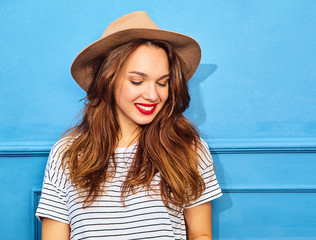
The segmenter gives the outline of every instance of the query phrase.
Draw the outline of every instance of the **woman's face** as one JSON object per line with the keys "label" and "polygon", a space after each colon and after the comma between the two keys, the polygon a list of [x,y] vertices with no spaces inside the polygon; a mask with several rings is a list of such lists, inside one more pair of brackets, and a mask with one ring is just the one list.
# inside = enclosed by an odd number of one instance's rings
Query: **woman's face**
{"label": "woman's face", "polygon": [[135,129],[138,125],[144,125],[150,123],[160,111],[168,98],[168,92],[169,68],[169,64],[166,52],[163,49],[152,46],[142,45],[133,52],[126,61],[120,71],[114,85],[114,95],[116,103],[116,110],[120,127],[123,128]]}

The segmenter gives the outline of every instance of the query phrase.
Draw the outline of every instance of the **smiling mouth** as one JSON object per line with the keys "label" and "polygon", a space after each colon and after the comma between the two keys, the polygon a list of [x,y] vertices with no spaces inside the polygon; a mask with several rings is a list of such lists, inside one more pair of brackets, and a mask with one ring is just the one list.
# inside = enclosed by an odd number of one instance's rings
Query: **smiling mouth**
{"label": "smiling mouth", "polygon": [[152,114],[154,111],[157,105],[158,104],[144,104],[136,103],[134,104],[137,109],[143,114]]}

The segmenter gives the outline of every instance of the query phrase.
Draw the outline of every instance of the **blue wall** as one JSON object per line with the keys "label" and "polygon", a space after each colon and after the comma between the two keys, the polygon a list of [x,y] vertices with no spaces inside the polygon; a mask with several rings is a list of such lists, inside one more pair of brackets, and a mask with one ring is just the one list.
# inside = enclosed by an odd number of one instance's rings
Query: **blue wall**
{"label": "blue wall", "polygon": [[316,0],[267,0],[263,1],[211,0],[182,1],[178,0],[143,1],[94,1],[70,0],[41,1],[37,0],[21,1],[4,1],[0,3],[0,175],[1,200],[0,232],[3,239],[38,239],[37,224],[32,215],[38,198],[48,153],[51,146],[65,130],[73,125],[83,104],[80,100],[86,95],[72,79],[69,69],[73,59],[83,48],[100,37],[106,26],[117,17],[136,10],[146,10],[160,28],[177,31],[191,36],[198,40],[202,49],[202,61],[197,72],[189,84],[192,98],[191,105],[186,114],[200,129],[203,137],[209,143],[213,154],[219,181],[225,192],[223,197],[214,201],[214,239],[316,239],[316,136]]}

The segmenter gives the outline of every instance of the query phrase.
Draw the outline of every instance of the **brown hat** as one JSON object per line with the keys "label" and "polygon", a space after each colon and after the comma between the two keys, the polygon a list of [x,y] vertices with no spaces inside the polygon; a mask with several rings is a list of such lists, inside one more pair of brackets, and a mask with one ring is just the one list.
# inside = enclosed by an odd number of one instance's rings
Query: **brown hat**
{"label": "brown hat", "polygon": [[160,29],[150,18],[146,12],[138,11],[126,15],[117,19],[108,26],[99,40],[91,44],[79,53],[74,60],[71,67],[71,74],[81,88],[87,91],[93,79],[94,69],[100,67],[104,59],[105,54],[111,50],[123,44],[131,41],[137,39],[162,40],[169,43],[180,57],[183,71],[187,80],[191,78],[195,72],[199,64],[201,56],[201,50],[199,44],[192,38],[188,36],[174,32]]}

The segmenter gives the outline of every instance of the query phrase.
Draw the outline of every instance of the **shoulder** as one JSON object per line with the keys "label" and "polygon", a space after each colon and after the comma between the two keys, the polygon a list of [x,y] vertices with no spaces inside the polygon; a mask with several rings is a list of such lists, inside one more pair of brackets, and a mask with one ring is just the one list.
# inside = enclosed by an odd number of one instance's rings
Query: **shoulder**
{"label": "shoulder", "polygon": [[209,150],[209,147],[207,143],[204,139],[200,138],[199,141],[200,139],[200,145],[201,143],[202,147],[208,150]]}
{"label": "shoulder", "polygon": [[60,139],[52,146],[49,156],[50,164],[57,164],[57,160],[62,158],[63,155],[67,149],[71,144],[73,140],[73,139],[69,137],[65,137]]}
{"label": "shoulder", "polygon": [[73,141],[73,139],[69,137],[65,137],[60,139],[52,146],[48,159],[46,168],[46,172],[49,178],[54,178],[54,177],[63,175],[63,157],[66,151]]}
{"label": "shoulder", "polygon": [[200,138],[199,144],[197,150],[199,158],[199,166],[201,170],[203,170],[209,167],[211,167],[213,166],[213,162],[209,148],[209,147],[207,143],[204,139]]}

